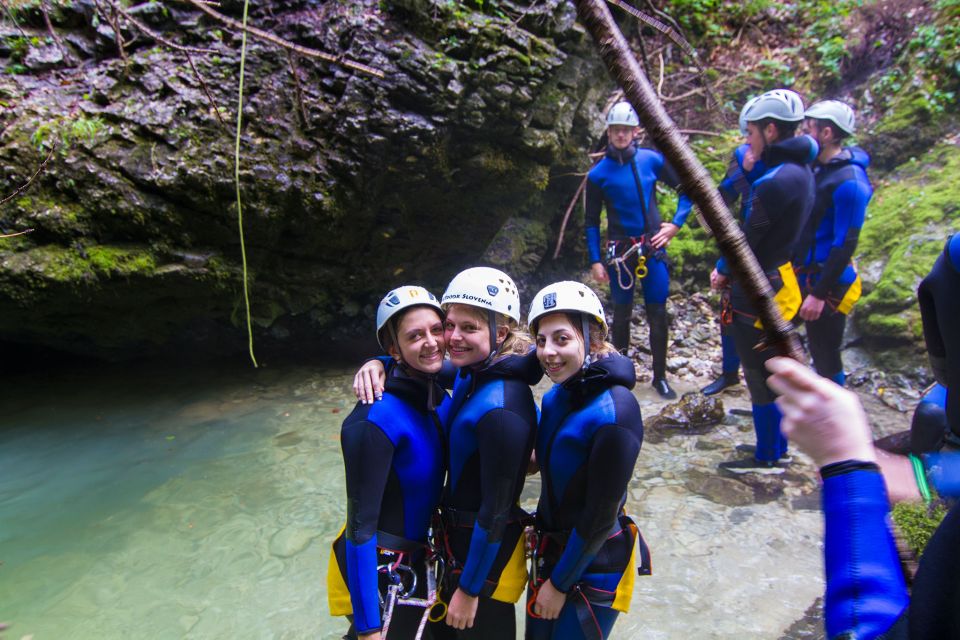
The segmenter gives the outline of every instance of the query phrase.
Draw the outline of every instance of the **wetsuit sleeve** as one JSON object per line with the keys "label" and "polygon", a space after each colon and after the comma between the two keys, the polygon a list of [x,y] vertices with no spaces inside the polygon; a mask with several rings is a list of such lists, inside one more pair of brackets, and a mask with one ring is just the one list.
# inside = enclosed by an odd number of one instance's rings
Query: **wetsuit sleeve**
{"label": "wetsuit sleeve", "polygon": [[664,161],[658,179],[673,189],[678,192],[678,198],[677,207],[671,223],[682,228],[692,209],[692,201],[683,189],[680,179],[672,165],[668,162]]}
{"label": "wetsuit sleeve", "polygon": [[732,206],[740,196],[737,187],[738,181],[746,180],[739,165],[734,154],[732,156],[725,175],[718,187],[720,194],[728,208]]}
{"label": "wetsuit sleeve", "polygon": [[833,193],[834,222],[833,231],[833,241],[828,255],[821,268],[820,278],[810,293],[818,298],[825,299],[827,295],[836,285],[846,267],[850,262],[855,251],[865,216],[866,207],[872,195],[872,190],[865,177],[844,181]]}
{"label": "wetsuit sleeve", "polygon": [[602,426],[594,436],[587,469],[588,484],[585,503],[586,507],[578,520],[550,577],[551,581],[558,590],[566,593],[579,580],[583,572],[590,564],[614,527],[623,498],[641,447],[641,442],[633,431],[616,424]]}
{"label": "wetsuit sleeve", "polygon": [[601,187],[594,183],[588,176],[586,187],[585,222],[585,231],[588,254],[590,264],[601,262],[600,239],[600,215],[604,200],[604,196]]}
{"label": "wetsuit sleeve", "polygon": [[828,638],[836,638],[845,632],[856,638],[875,638],[888,631],[907,607],[908,597],[896,547],[887,522],[889,504],[882,476],[875,464],[847,461],[822,468],[823,484],[822,498],[825,521],[825,540],[824,544],[826,579],[825,624]]}
{"label": "wetsuit sleeve", "polygon": [[345,468],[347,495],[346,554],[347,584],[350,594],[355,626],[358,633],[366,633],[377,630],[381,627],[377,572],[377,531],[382,497],[387,483],[394,447],[388,438],[378,426],[368,421],[360,421],[345,426],[340,436]]}
{"label": "wetsuit sleeve", "polygon": [[960,497],[960,453],[952,452],[950,453],[943,453],[927,454],[922,457],[928,479],[941,497],[954,498]]}
{"label": "wetsuit sleeve", "polygon": [[512,511],[516,497],[518,480],[522,479],[529,459],[532,425],[514,412],[504,409],[494,409],[486,414],[477,425],[477,433],[481,472],[481,503],[459,585],[465,593],[474,596],[479,594],[499,551],[504,531]]}

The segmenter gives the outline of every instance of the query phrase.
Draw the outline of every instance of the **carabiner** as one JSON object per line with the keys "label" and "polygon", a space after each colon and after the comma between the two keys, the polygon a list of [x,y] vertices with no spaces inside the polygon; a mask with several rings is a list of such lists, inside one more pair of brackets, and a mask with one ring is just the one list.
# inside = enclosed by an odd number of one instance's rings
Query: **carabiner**
{"label": "carabiner", "polygon": [[635,275],[637,279],[641,279],[645,278],[648,274],[648,269],[646,265],[646,256],[640,255],[638,258],[638,262],[635,271]]}

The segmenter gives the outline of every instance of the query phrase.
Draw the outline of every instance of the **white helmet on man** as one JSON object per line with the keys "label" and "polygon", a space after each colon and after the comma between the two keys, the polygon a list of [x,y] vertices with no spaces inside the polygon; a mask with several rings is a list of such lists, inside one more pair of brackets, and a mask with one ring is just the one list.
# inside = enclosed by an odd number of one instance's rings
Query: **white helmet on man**
{"label": "white helmet on man", "polygon": [[835,100],[824,100],[816,103],[806,110],[804,114],[806,118],[831,121],[840,129],[848,135],[853,135],[855,128],[855,117],[853,109],[845,103]]}
{"label": "white helmet on man", "polygon": [[382,336],[382,330],[390,319],[399,312],[414,306],[428,306],[437,310],[442,319],[443,311],[435,296],[423,287],[406,285],[394,289],[387,293],[381,301],[377,309],[376,326],[377,341],[382,348],[386,348]]}
{"label": "white helmet on man", "polygon": [[788,122],[801,122],[804,118],[804,108],[802,100],[796,92],[786,89],[779,89],[766,92],[757,97],[742,116],[743,120],[747,122],[756,122],[768,118]]}
{"label": "white helmet on man", "polygon": [[534,332],[537,321],[542,317],[551,313],[560,312],[578,312],[598,322],[606,333],[607,325],[602,304],[594,291],[583,283],[572,281],[562,281],[548,285],[542,289],[534,296],[528,316],[528,327]]}
{"label": "white helmet on man", "polygon": [[740,113],[738,122],[740,131],[742,135],[746,136],[748,132],[747,129],[747,124],[746,115],[752,105],[760,99],[760,96],[755,96],[747,101],[742,108]]}
{"label": "white helmet on man", "polygon": [[520,302],[518,289],[512,279],[502,271],[488,267],[473,267],[465,270],[456,275],[449,284],[441,299],[441,305],[445,310],[449,304],[462,304],[476,307],[505,315],[519,323],[520,317]]}
{"label": "white helmet on man", "polygon": [[606,118],[606,126],[619,125],[636,127],[640,124],[638,116],[636,112],[629,102],[622,101],[613,105],[608,112]]}

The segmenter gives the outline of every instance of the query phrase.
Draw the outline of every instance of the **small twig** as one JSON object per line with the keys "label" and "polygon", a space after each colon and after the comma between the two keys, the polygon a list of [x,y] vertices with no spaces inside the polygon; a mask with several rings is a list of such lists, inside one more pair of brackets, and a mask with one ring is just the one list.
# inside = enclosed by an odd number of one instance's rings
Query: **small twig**
{"label": "small twig", "polygon": [[[0,234],[0,238],[10,238],[22,235],[29,234],[35,230],[31,228],[25,230],[13,233],[5,234]],[[0,631],[2,631],[4,627],[0,627]]]}
{"label": "small twig", "polygon": [[201,87],[207,98],[210,105],[222,127],[227,130],[227,126],[221,115],[220,110],[215,100],[211,94],[206,83],[196,67],[189,52],[184,52],[190,66]]}
{"label": "small twig", "polygon": [[380,78],[385,78],[384,72],[373,67],[338,56],[333,55],[314,49],[299,45],[254,27],[248,26],[215,11],[200,0],[184,0],[191,5],[217,20],[233,28],[307,57],[318,58],[346,67],[373,75]]}
{"label": "small twig", "polygon": [[719,137],[725,135],[724,133],[715,132],[711,131],[694,129],[678,129],[679,133],[686,135],[698,135]]}
{"label": "small twig", "polygon": [[175,43],[165,38],[136,19],[113,0],[107,0],[111,7],[120,14],[135,27],[150,38],[172,49],[186,53],[209,54],[216,54],[217,50],[209,48],[186,47]]}
{"label": "small twig", "polygon": [[309,127],[309,122],[306,109],[304,104],[302,87],[299,76],[299,72],[294,55],[291,51],[287,50],[287,56],[293,78],[295,82],[295,94],[302,119],[302,123],[305,128]]}
{"label": "small twig", "polygon": [[539,2],[539,0],[536,0],[527,7],[521,13],[512,24],[513,27],[518,27],[519,23]]}
{"label": "small twig", "polygon": [[662,98],[662,86],[664,81],[664,77],[665,65],[663,56],[662,52],[658,55],[659,63],[659,78],[657,86],[657,91],[658,97]]}
{"label": "small twig", "polygon": [[0,201],[0,205],[2,205],[14,198],[30,186],[30,185],[41,173],[45,168],[49,161],[53,156],[59,145],[58,144],[54,144],[47,156],[43,161],[33,176],[25,183],[18,188],[10,195]]}
{"label": "small twig", "polygon": [[61,39],[54,29],[52,22],[50,18],[47,6],[47,0],[41,0],[40,7],[48,32],[57,45],[60,51],[63,56],[64,60],[71,61],[73,57],[69,50],[64,45]]}
{"label": "small twig", "polygon": [[675,102],[683,100],[694,95],[702,94],[704,90],[703,88],[696,88],[690,91],[674,96],[660,96],[661,100],[665,102]]}
{"label": "small twig", "polygon": [[581,194],[585,189],[587,178],[585,175],[579,185],[566,210],[564,215],[559,233],[555,250],[553,254],[553,259],[555,259],[559,256],[567,224],[571,214]]}
{"label": "small twig", "polygon": [[24,38],[29,39],[29,37],[19,24],[18,22],[10,10],[5,0],[0,0],[0,7],[2,7],[4,11]]}
{"label": "small twig", "polygon": [[105,20],[109,23],[115,34],[119,53],[125,64],[129,62],[124,46],[124,41],[117,16],[116,8],[112,3],[108,3],[112,11],[109,13],[102,8],[99,0],[93,0],[95,6],[98,13],[102,14]]}

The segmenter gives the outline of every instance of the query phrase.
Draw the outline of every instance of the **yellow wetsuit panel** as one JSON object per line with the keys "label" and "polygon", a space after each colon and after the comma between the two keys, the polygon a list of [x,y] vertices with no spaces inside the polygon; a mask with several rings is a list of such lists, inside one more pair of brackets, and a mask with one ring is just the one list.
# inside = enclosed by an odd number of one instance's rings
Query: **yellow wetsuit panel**
{"label": "yellow wetsuit panel", "polygon": [[[336,542],[331,547],[327,576],[328,602],[332,616],[344,616],[352,614],[352,605],[349,591],[333,548]],[[346,526],[342,527],[335,540],[339,539],[343,535]]]}
{"label": "yellow wetsuit panel", "polygon": [[837,311],[846,315],[851,311],[854,304],[860,299],[862,292],[862,282],[858,273],[857,277],[847,290],[837,307]]}
{"label": "yellow wetsuit panel", "polygon": [[499,577],[496,589],[491,596],[492,599],[507,603],[516,603],[524,592],[528,577],[525,552],[526,535],[520,535],[511,555]]}
{"label": "yellow wetsuit panel", "polygon": [[[802,302],[802,297],[799,285],[791,263],[787,262],[777,268],[783,283],[781,287],[776,293],[774,299],[782,317],[789,322],[798,312]],[[754,324],[755,328],[762,329],[763,327],[759,319]]]}
{"label": "yellow wetsuit panel", "polygon": [[631,549],[631,555],[622,577],[617,586],[615,598],[611,606],[613,609],[623,613],[627,613],[632,599],[633,591],[636,578],[636,559],[637,547],[636,543],[637,531],[636,525],[630,524],[630,530],[633,542]]}

